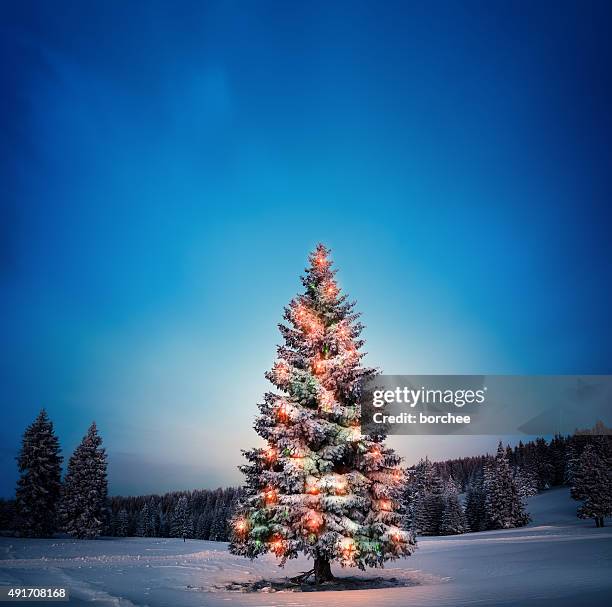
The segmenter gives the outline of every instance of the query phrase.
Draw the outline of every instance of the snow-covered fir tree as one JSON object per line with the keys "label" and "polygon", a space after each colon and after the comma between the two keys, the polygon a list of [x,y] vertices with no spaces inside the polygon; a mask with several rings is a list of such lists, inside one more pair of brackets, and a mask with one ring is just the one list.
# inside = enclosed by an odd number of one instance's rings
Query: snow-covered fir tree
{"label": "snow-covered fir tree", "polygon": [[89,428],[87,433],[75,450],[69,460],[67,473],[63,483],[59,512],[62,529],[74,537],[82,539],[92,539],[97,537],[101,534],[105,521],[108,489],[107,480],[107,462],[105,450],[102,446],[102,441],[94,421]]}
{"label": "snow-covered fir tree", "polygon": [[188,499],[187,496],[184,495],[179,498],[172,515],[171,528],[171,535],[174,537],[178,537],[187,538],[192,536],[192,522]]}
{"label": "snow-covered fir tree", "polygon": [[121,509],[118,513],[116,519],[116,535],[119,537],[125,537],[128,535],[129,527],[129,517],[127,512],[125,509]]}
{"label": "snow-covered fir tree", "polygon": [[485,466],[484,475],[485,506],[487,518],[487,529],[503,529],[524,526],[529,520],[529,516],[525,513],[523,505],[507,459],[505,450],[500,441],[496,456],[490,459]]}
{"label": "snow-covered fir tree", "polygon": [[142,537],[148,537],[152,536],[150,521],[150,511],[148,502],[145,502],[140,512],[138,519],[138,523],[136,531],[137,536]]}
{"label": "snow-covered fir tree", "polygon": [[59,441],[45,410],[43,408],[33,423],[25,430],[17,459],[20,476],[16,491],[16,502],[19,530],[20,535],[30,537],[50,537],[56,529],[57,521],[56,516],[61,487],[61,459]]}
{"label": "snow-covered fir tree", "polygon": [[444,483],[443,502],[443,506],[439,528],[439,535],[451,535],[462,534],[467,531],[467,526],[464,513],[458,495],[457,487],[451,477]]}
{"label": "snow-covered fir tree", "polygon": [[579,463],[574,476],[574,483],[572,494],[584,503],[578,509],[578,517],[584,519],[593,518],[597,527],[604,527],[606,517],[612,516],[612,468],[608,453],[603,443],[598,444],[588,444],[584,449],[579,459]]}
{"label": "snow-covered fir tree", "polygon": [[518,467],[514,469],[514,480],[521,498],[524,502],[529,497],[537,495],[538,491],[538,479],[536,473],[528,467]]}
{"label": "snow-covered fir tree", "polygon": [[283,393],[267,393],[254,426],[267,445],[244,452],[249,463],[241,467],[246,476],[246,486],[232,525],[231,552],[253,558],[270,551],[281,559],[281,565],[301,552],[314,560],[314,570],[305,574],[304,579],[313,573],[318,583],[332,579],[330,562],[360,567],[382,565],[384,561],[411,554],[415,541],[410,533],[402,529],[402,488],[404,476],[399,457],[383,443],[384,436],[368,436],[361,433],[359,400],[361,382],[375,375],[375,370],[361,366],[363,340],[359,338],[362,328],[353,306],[338,287],[327,248],[319,244],[309,259],[310,263],[302,279],[305,291],[292,300],[285,310],[286,324],[279,325],[285,343],[278,348],[278,360],[266,377]]}
{"label": "snow-covered fir tree", "polygon": [[482,531],[487,529],[487,520],[485,502],[485,494],[483,484],[483,476],[481,472],[477,472],[472,477],[468,486],[465,502],[465,516],[467,525],[472,532]]}
{"label": "snow-covered fir tree", "polygon": [[439,530],[443,506],[443,482],[431,461],[427,457],[418,462],[413,468],[408,471],[409,480],[408,485],[408,512],[409,526],[418,535],[436,535]]}

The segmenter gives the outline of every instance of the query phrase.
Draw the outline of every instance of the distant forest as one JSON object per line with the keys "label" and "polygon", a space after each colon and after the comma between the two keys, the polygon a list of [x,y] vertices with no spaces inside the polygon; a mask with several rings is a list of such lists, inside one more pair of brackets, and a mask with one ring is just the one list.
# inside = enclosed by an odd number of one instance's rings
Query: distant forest
{"label": "distant forest", "polygon": [[[130,497],[116,496],[108,498],[103,534],[111,536],[178,537],[218,541],[227,541],[229,536],[229,522],[241,489],[231,488],[205,489],[172,492],[159,495],[134,496]],[[555,486],[569,484],[568,464],[575,460],[596,435],[610,434],[609,428],[596,428],[592,430],[578,431],[572,436],[556,436],[550,441],[541,438],[511,447],[507,445],[505,455],[511,467],[515,470],[528,471],[535,482],[534,490],[539,491]],[[482,474],[490,455],[483,455],[433,462],[433,468],[442,480],[452,479],[459,491],[468,491],[475,478]],[[0,534],[15,535],[17,529],[15,501],[0,499]],[[602,438],[609,445],[610,436]]]}

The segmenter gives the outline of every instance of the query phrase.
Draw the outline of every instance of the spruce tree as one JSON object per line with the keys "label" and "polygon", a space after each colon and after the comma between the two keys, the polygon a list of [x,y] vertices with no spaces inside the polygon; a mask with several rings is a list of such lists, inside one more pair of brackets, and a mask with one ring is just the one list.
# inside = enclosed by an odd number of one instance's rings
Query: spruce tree
{"label": "spruce tree", "polygon": [[375,375],[375,370],[361,366],[363,340],[359,338],[362,328],[353,304],[340,292],[327,248],[319,244],[309,259],[309,265],[302,279],[304,292],[293,299],[285,309],[286,324],[278,325],[285,342],[278,349],[278,360],[266,377],[283,393],[267,393],[254,426],[267,445],[243,453],[249,462],[240,468],[246,474],[246,485],[232,524],[231,552],[253,558],[270,551],[284,562],[303,553],[314,560],[314,570],[304,573],[303,580],[314,573],[317,583],[332,579],[330,562],[360,567],[382,565],[384,561],[412,553],[414,541],[410,533],[402,529],[402,500],[403,470],[399,468],[400,458],[383,444],[384,435],[368,436],[361,433],[359,400],[362,381]]}
{"label": "spruce tree", "polygon": [[578,509],[578,518],[593,518],[597,527],[603,527],[605,523],[605,517],[612,516],[612,473],[609,459],[602,445],[597,446],[589,443],[584,449],[579,460],[578,472],[575,476],[575,486],[573,494],[578,496],[584,502]]}
{"label": "spruce tree", "polygon": [[444,504],[444,484],[438,471],[427,457],[418,462],[409,472],[408,495],[408,515],[409,527],[418,535],[435,535],[439,534]]}
{"label": "spruce tree", "polygon": [[171,535],[174,537],[181,537],[184,539],[191,536],[192,531],[191,526],[191,519],[188,500],[187,496],[182,495],[178,501],[173,512],[171,527]]}
{"label": "spruce tree", "polygon": [[537,475],[527,467],[523,468],[518,467],[514,471],[514,478],[520,497],[524,501],[528,498],[538,494],[538,482]]}
{"label": "spruce tree", "polygon": [[470,531],[475,532],[482,531],[487,528],[487,522],[485,502],[485,494],[483,486],[483,478],[482,473],[477,473],[472,478],[467,490],[465,505],[465,513],[466,521]]}
{"label": "spruce tree", "polygon": [[77,447],[69,460],[67,473],[64,482],[59,511],[62,528],[69,534],[80,539],[94,539],[101,534],[105,520],[108,489],[107,482],[107,463],[105,450],[102,446],[102,440],[98,433],[97,425],[93,422],[81,442]]}
{"label": "spruce tree", "polygon": [[61,488],[61,463],[63,459],[60,453],[59,441],[54,432],[53,425],[43,408],[36,419],[24,432],[21,448],[17,458],[20,476],[16,491],[16,504],[20,534],[27,537],[50,537],[55,532],[57,524],[56,512]]}
{"label": "spruce tree", "polygon": [[485,467],[484,474],[485,505],[487,517],[487,528],[492,529],[503,529],[524,526],[529,520],[529,516],[526,514],[503,447],[501,441],[495,458],[491,458]]}
{"label": "spruce tree", "polygon": [[467,528],[465,517],[459,498],[456,485],[451,478],[444,484],[443,505],[439,529],[439,535],[451,535],[462,534],[466,532]]}
{"label": "spruce tree", "polygon": [[116,533],[117,537],[125,537],[128,535],[129,525],[129,517],[127,512],[125,509],[121,509],[117,514]]}

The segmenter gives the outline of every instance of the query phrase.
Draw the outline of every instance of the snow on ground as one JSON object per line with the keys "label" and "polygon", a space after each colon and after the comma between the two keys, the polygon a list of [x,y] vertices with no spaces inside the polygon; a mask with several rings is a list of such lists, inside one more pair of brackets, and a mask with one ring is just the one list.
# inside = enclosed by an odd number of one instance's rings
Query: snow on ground
{"label": "snow on ground", "polygon": [[269,556],[252,561],[230,555],[226,544],[205,541],[150,538],[113,538],[90,541],[0,538],[0,585],[67,586],[71,594],[70,604],[77,605],[93,602],[101,606],[198,607],[238,606],[253,607],[281,607],[362,605],[372,607],[494,605],[499,606],[608,605],[612,591],[612,527],[597,529],[591,521],[576,519],[576,503],[571,500],[566,489],[554,489],[530,499],[529,509],[534,520],[525,528],[448,537],[421,538],[414,556],[387,565],[385,569],[362,572],[334,567],[335,575],[347,575],[396,577],[409,585],[404,587],[336,592],[312,592],[240,593],[221,590],[227,583],[261,579],[279,578],[309,569],[306,559],[291,562],[284,570],[279,569],[274,558]]}

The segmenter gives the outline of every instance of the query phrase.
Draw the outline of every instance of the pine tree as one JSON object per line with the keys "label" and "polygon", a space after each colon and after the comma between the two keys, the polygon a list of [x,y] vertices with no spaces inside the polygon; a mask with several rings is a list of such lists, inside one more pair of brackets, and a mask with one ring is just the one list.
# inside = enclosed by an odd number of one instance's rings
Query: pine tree
{"label": "pine tree", "polygon": [[189,508],[188,500],[187,496],[182,495],[178,501],[173,512],[171,527],[171,535],[174,537],[181,537],[184,539],[191,536],[192,532],[191,525],[191,518]]}
{"label": "pine tree", "polygon": [[612,473],[609,458],[602,447],[598,448],[593,444],[588,444],[584,449],[580,457],[578,471],[575,477],[576,486],[572,493],[579,496],[583,503],[578,509],[578,518],[593,518],[597,527],[603,527],[605,523],[605,517],[612,516]]}
{"label": "pine tree", "polygon": [[359,400],[362,381],[375,375],[375,370],[361,367],[363,341],[359,337],[362,327],[351,303],[340,293],[326,248],[319,244],[309,259],[310,263],[302,280],[305,290],[286,307],[284,317],[288,324],[279,325],[285,343],[278,348],[279,359],[266,376],[283,394],[267,392],[255,425],[256,432],[267,441],[267,446],[244,452],[248,463],[240,468],[246,474],[246,486],[233,522],[231,552],[253,558],[270,551],[281,558],[281,565],[301,552],[314,559],[314,570],[303,575],[303,580],[313,573],[318,583],[331,579],[331,560],[361,568],[381,565],[386,560],[411,554],[414,542],[410,533],[401,529],[403,470],[399,468],[400,458],[383,444],[384,435],[366,436],[361,433]]}
{"label": "pine tree", "polygon": [[503,529],[523,526],[530,520],[526,514],[503,447],[500,441],[496,456],[489,461],[485,467],[484,474],[485,505],[487,517],[487,528],[492,529]]}
{"label": "pine tree", "polygon": [[63,485],[59,511],[62,528],[69,534],[80,539],[92,539],[97,537],[101,534],[105,520],[107,495],[108,491],[107,482],[107,463],[105,450],[102,446],[102,440],[98,433],[97,425],[93,422],[81,442],[77,447],[69,460],[67,473]]}
{"label": "pine tree", "polygon": [[20,534],[29,537],[50,537],[56,529],[56,514],[61,485],[61,463],[63,459],[60,454],[59,440],[54,432],[53,425],[43,408],[36,419],[24,432],[21,448],[17,459],[20,475],[16,491],[16,504]]}
{"label": "pine tree", "polygon": [[537,495],[538,491],[538,480],[536,474],[528,468],[519,468],[514,469],[514,480],[521,498],[524,502],[529,497]]}
{"label": "pine tree", "polygon": [[444,484],[438,470],[427,458],[422,459],[409,471],[408,494],[408,512],[409,528],[419,535],[439,535],[440,527],[444,505]]}
{"label": "pine tree", "polygon": [[127,511],[125,509],[121,509],[117,514],[116,533],[117,537],[124,537],[128,535],[129,523],[129,519]]}
{"label": "pine tree", "polygon": [[475,532],[482,531],[487,528],[487,522],[485,502],[485,494],[483,486],[483,478],[481,473],[473,476],[467,490],[465,506],[465,513],[466,521],[470,531]]}
{"label": "pine tree", "polygon": [[149,504],[145,502],[140,512],[138,519],[138,523],[136,533],[138,537],[148,537],[151,535],[150,528],[150,515]]}
{"label": "pine tree", "polygon": [[425,495],[423,501],[421,535],[436,535],[440,534],[440,528],[445,502],[445,494],[444,483],[435,470],[430,489]]}
{"label": "pine tree", "polygon": [[439,535],[451,535],[462,534],[466,532],[467,528],[464,512],[460,503],[456,485],[451,477],[444,485],[443,506],[439,528]]}

